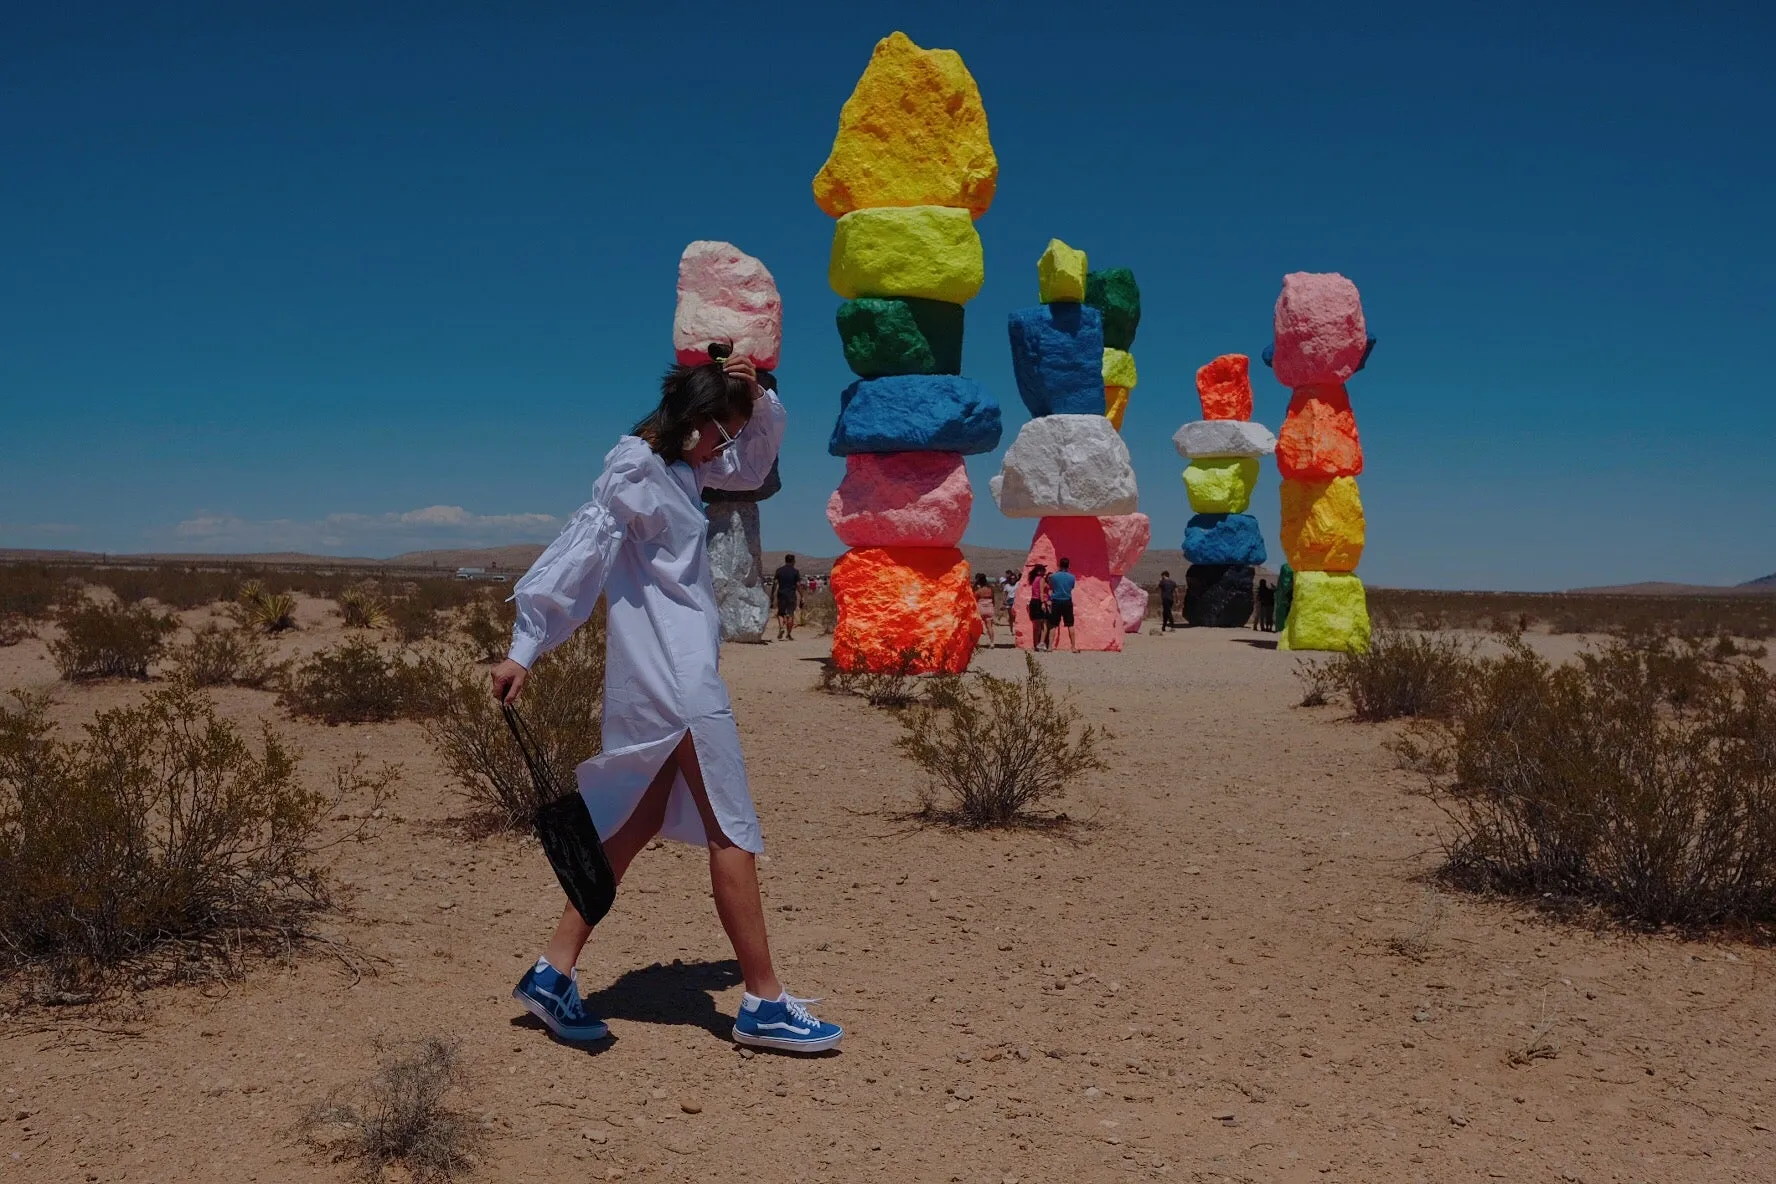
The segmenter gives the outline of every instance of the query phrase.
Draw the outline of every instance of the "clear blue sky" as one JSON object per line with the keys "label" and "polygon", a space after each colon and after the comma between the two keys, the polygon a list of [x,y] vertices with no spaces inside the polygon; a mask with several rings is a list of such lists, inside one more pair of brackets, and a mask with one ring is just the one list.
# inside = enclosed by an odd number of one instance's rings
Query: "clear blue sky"
{"label": "clear blue sky", "polygon": [[[1007,444],[1026,415],[1011,383],[1005,313],[1035,300],[1035,260],[1051,235],[1137,271],[1145,297],[1137,387],[1125,427],[1158,545],[1176,547],[1189,513],[1169,435],[1196,412],[1192,372],[1216,353],[1262,350],[1280,277],[1289,270],[1340,270],[1360,284],[1378,352],[1351,389],[1367,452],[1368,580],[1408,586],[1550,588],[1649,578],[1732,583],[1776,570],[1776,392],[1759,362],[1776,338],[1774,18],[1758,5],[1350,4],[621,5],[533,2],[86,4],[7,4],[0,40],[0,546],[202,550],[303,549],[365,554],[543,538],[586,494],[607,448],[651,403],[669,353],[676,257],[689,239],[726,238],[769,263],[786,301],[784,492],[764,506],[768,545],[835,554],[823,507],[843,468],[824,451],[846,374],[824,276],[832,226],[809,195],[846,98],[878,38],[899,27],[923,45],[960,49],[981,85],[1001,166],[998,201],[981,221],[989,278],[970,311],[965,365],[1006,407]],[[978,457],[972,543],[1022,546],[1032,524],[1001,518],[984,488],[998,458]],[[1255,508],[1276,554],[1276,472],[1269,465]],[[1287,395],[1260,367],[1258,418],[1277,426]]]}

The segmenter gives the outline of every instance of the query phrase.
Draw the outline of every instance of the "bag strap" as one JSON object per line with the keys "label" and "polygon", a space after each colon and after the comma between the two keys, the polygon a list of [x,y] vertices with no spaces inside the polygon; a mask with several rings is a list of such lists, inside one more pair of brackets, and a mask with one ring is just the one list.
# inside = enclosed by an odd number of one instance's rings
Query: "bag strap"
{"label": "bag strap", "polygon": [[540,757],[541,748],[514,705],[502,702],[501,709],[509,730],[535,785],[543,798],[551,800],[559,795],[552,771]]}

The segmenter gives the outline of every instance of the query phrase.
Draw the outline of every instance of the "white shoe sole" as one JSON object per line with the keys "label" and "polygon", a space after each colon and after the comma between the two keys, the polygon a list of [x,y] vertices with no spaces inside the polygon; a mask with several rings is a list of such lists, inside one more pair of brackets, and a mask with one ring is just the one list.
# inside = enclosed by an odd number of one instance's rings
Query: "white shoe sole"
{"label": "white shoe sole", "polygon": [[512,994],[522,1007],[541,1022],[556,1036],[565,1041],[576,1043],[589,1043],[608,1038],[609,1034],[608,1026],[601,1023],[595,1034],[589,1030],[576,1030],[566,1028],[541,1005],[515,989]]}
{"label": "white shoe sole", "polygon": [[744,1034],[736,1024],[730,1036],[737,1043],[749,1046],[766,1048],[780,1051],[809,1053],[823,1051],[836,1047],[843,1037],[842,1031],[830,1037],[814,1040],[802,1040]]}

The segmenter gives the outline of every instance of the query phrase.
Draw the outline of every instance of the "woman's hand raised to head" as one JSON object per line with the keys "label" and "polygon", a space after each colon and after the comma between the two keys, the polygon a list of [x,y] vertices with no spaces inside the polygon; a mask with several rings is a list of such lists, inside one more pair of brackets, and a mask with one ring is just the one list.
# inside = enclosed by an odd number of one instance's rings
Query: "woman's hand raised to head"
{"label": "woman's hand raised to head", "polygon": [[748,383],[752,397],[755,401],[762,396],[762,388],[758,385],[756,368],[750,358],[740,355],[731,355],[723,360],[724,371],[730,376],[740,378]]}
{"label": "woman's hand raised to head", "polygon": [[515,703],[528,676],[528,670],[514,659],[508,658],[493,669],[491,675],[493,696],[497,702],[508,704]]}

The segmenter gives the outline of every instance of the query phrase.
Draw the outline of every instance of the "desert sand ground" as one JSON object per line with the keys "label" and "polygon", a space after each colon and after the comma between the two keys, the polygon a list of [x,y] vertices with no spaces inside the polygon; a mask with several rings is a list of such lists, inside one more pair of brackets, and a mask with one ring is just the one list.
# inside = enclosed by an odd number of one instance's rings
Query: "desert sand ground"
{"label": "desert sand ground", "polygon": [[[461,1039],[470,1076],[463,1103],[493,1124],[479,1180],[1063,1181],[1150,1178],[1211,1181],[1765,1181],[1776,1178],[1775,955],[1763,949],[1569,928],[1514,905],[1442,892],[1426,883],[1442,815],[1381,747],[1387,731],[1341,720],[1339,708],[1298,709],[1294,662],[1253,633],[1198,631],[1132,638],[1125,654],[1040,657],[1090,720],[1110,727],[1113,770],[1077,784],[1059,806],[1090,825],[1068,836],[921,830],[898,817],[915,802],[921,775],[893,750],[894,715],[813,690],[825,641],[730,647],[724,656],[766,833],[765,895],[782,976],[849,1032],[840,1052],[810,1060],[741,1052],[726,1037],[740,989],[695,850],[672,845],[644,853],[582,962],[586,990],[616,1038],[589,1051],[552,1043],[507,995],[551,928],[561,899],[533,842],[462,837],[462,801],[413,723],[332,728],[287,720],[267,694],[236,689],[217,696],[232,719],[271,717],[300,744],[315,778],[356,749],[405,767],[397,797],[367,842],[342,846],[333,867],[344,911],[322,921],[323,932],[375,962],[361,978],[321,952],[254,965],[242,980],[205,989],[159,989],[98,1015],[28,1013],[0,1021],[0,1181],[342,1181],[350,1175],[288,1134],[306,1105],[375,1068],[377,1041],[441,1034]],[[137,685],[59,685],[40,640],[0,651],[0,687],[54,687],[64,726],[140,695]],[[325,602],[304,601],[301,632],[277,642],[289,654],[338,639]],[[1006,648],[980,656],[980,669],[1015,674],[1022,657]],[[1555,1055],[1511,1063],[1538,1040]]]}

